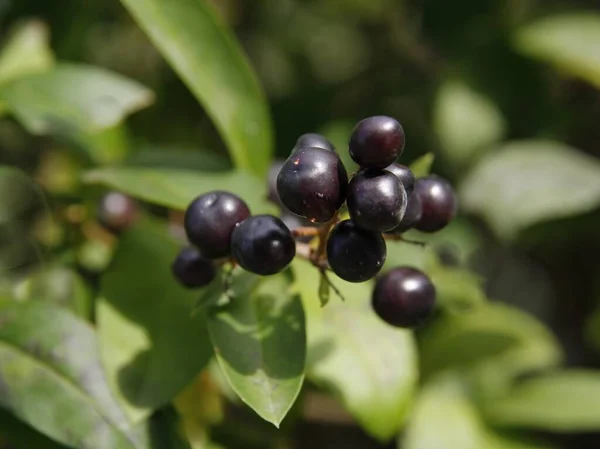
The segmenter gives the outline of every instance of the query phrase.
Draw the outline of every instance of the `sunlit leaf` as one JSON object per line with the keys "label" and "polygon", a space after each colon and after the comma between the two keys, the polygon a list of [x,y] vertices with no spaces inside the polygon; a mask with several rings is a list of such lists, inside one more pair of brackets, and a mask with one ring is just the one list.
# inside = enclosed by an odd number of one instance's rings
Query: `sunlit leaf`
{"label": "sunlit leaf", "polygon": [[413,161],[409,166],[415,177],[423,177],[429,175],[435,158],[435,155],[432,153],[427,153]]}

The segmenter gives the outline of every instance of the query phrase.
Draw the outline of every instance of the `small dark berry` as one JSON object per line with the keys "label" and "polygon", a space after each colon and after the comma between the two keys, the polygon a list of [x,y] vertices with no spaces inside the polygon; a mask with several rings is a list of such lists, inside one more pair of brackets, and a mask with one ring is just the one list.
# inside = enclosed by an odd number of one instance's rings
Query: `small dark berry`
{"label": "small dark berry", "polygon": [[320,148],[332,152],[336,151],[332,143],[323,136],[319,134],[315,133],[307,133],[300,136],[297,141],[294,150],[301,148],[307,148],[311,147],[316,148]]}
{"label": "small dark berry", "polygon": [[273,203],[280,207],[283,206],[279,197],[277,190],[277,178],[281,169],[286,161],[282,160],[275,160],[271,166],[268,173],[268,194],[267,199]]}
{"label": "small dark berry", "polygon": [[406,166],[398,163],[394,163],[385,168],[390,172],[396,176],[403,185],[408,195],[410,195],[414,189],[415,179],[414,175],[410,169]]}
{"label": "small dark berry", "polygon": [[184,287],[190,288],[199,288],[207,285],[216,277],[217,271],[213,261],[204,257],[194,247],[186,247],[181,250],[172,264],[172,272],[175,277]]}
{"label": "small dark berry", "polygon": [[327,244],[327,256],[330,267],[337,276],[349,282],[364,282],[376,276],[384,265],[387,253],[386,244],[381,234],[359,228],[350,220],[345,220],[336,225],[329,236]]}
{"label": "small dark berry", "polygon": [[400,234],[405,232],[411,229],[420,221],[422,212],[422,208],[420,200],[418,195],[413,191],[408,197],[407,207],[404,216],[400,222],[400,224],[390,233],[396,234]]}
{"label": "small dark berry", "polygon": [[212,259],[225,257],[230,254],[231,235],[236,225],[250,216],[250,211],[246,203],[234,194],[222,191],[215,191],[200,196],[191,203],[186,211],[184,219],[184,226],[189,241],[198,248],[204,256]]}
{"label": "small dark berry", "polygon": [[296,251],[295,242],[290,231],[279,218],[268,215],[256,215],[248,218],[238,225],[233,232],[231,244],[233,257],[243,269],[261,275],[271,275],[283,271],[293,259]]}
{"label": "small dark berry", "polygon": [[358,172],[349,183],[347,197],[348,210],[353,221],[358,227],[368,230],[379,232],[391,231],[398,226],[404,216],[407,205],[407,195],[400,181],[390,172],[383,170],[375,170],[371,169]]}
{"label": "small dark berry", "polygon": [[419,197],[422,208],[422,216],[415,228],[421,231],[430,233],[438,231],[448,225],[455,216],[457,211],[457,199],[454,191],[451,185],[445,179],[432,175],[427,177],[417,179],[415,186],[415,192]]}
{"label": "small dark berry", "polygon": [[355,127],[350,139],[349,148],[350,154],[353,160],[362,167],[369,168],[384,169],[394,162],[401,154],[404,148],[405,142],[405,136],[403,128],[398,121],[390,117],[384,116],[374,116],[360,121]]}
{"label": "small dark berry", "polygon": [[372,296],[372,307],[380,318],[392,326],[408,328],[417,326],[430,316],[435,308],[436,296],[436,290],[430,279],[421,271],[408,267],[396,267],[377,280]]}
{"label": "small dark berry", "polygon": [[320,148],[302,148],[295,151],[286,161],[278,176],[277,183],[277,189],[282,202],[292,213],[307,218],[311,221],[321,223],[330,220],[345,201],[348,181],[347,173],[338,155]]}
{"label": "small dark berry", "polygon": [[138,205],[132,198],[119,192],[109,192],[100,199],[97,209],[97,218],[99,223],[107,229],[113,232],[118,233],[122,232],[130,228],[136,220],[138,216]]}

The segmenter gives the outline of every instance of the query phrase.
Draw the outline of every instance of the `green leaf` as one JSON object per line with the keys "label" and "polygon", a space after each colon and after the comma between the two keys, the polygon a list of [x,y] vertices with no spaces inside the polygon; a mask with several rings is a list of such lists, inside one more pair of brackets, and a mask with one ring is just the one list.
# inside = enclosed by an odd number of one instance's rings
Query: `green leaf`
{"label": "green leaf", "polygon": [[126,166],[137,168],[146,167],[144,168],[201,170],[202,171],[225,171],[231,169],[230,163],[226,156],[219,153],[196,149],[185,149],[177,147],[146,147],[131,155],[125,162]]}
{"label": "green leaf", "polygon": [[486,415],[491,423],[498,426],[506,427],[527,428],[560,432],[576,432],[597,431],[600,427],[600,410],[597,406],[600,400],[600,371],[570,370],[564,370],[525,380],[515,386],[505,398],[496,398],[485,407]]}
{"label": "green leaf", "polygon": [[214,121],[228,147],[237,168],[250,169],[260,176],[267,172],[273,148],[272,123],[267,103],[256,77],[234,36],[220,20],[213,6],[206,0],[122,0],[122,2],[149,36],[155,45],[187,85]]}
{"label": "green leaf", "polygon": [[0,434],[5,441],[14,449],[67,449],[67,447],[56,442],[38,432],[6,411],[0,409]]}
{"label": "green leaf", "polygon": [[447,81],[441,85],[437,94],[436,103],[434,107],[434,129],[446,153],[446,160],[459,166],[471,165],[476,159],[479,152],[502,138],[505,132],[506,125],[502,116],[496,105],[487,97],[475,91],[471,87],[460,81]]}
{"label": "green leaf", "polygon": [[126,434],[128,423],[123,413],[111,394],[98,357],[96,339],[93,329],[84,322],[60,307],[41,301],[18,302],[4,299],[0,301],[0,356],[0,405],[40,432],[68,446],[110,449],[132,449],[136,447]]}
{"label": "green leaf", "polygon": [[549,63],[559,70],[583,79],[600,88],[600,14],[589,11],[583,11],[556,15],[540,19],[523,27],[517,31],[514,37],[514,42],[516,49],[526,55],[541,61]]}
{"label": "green leaf", "polygon": [[140,221],[134,228],[121,237],[118,250],[108,271],[101,280],[101,296],[97,305],[97,321],[104,365],[112,388],[123,401],[132,420],[138,422],[153,410],[167,403],[189,383],[207,363],[212,353],[203,317],[199,315],[191,318],[190,313],[198,292],[186,290],[176,282],[171,273],[171,264],[178,251],[178,245],[168,236],[166,227],[152,221]]}
{"label": "green leaf", "polygon": [[318,270],[305,261],[295,260],[293,266],[296,283],[295,288],[300,292],[307,315],[307,328],[309,349],[307,377],[318,384],[331,388],[341,400],[347,409],[365,429],[368,433],[383,441],[391,439],[403,425],[407,416],[417,384],[417,353],[411,332],[390,327],[375,315],[370,305],[372,283],[350,284],[331,276],[332,281],[345,297],[346,301],[332,301],[325,307],[320,306],[318,294]]}
{"label": "green leaf", "polygon": [[497,357],[501,357],[503,370],[525,371],[554,365],[558,363],[563,356],[554,335],[541,323],[531,316],[511,307],[497,303],[490,303],[458,315],[447,315],[434,322],[424,333],[420,343],[421,365],[424,373],[428,375],[445,369],[469,366]]}
{"label": "green leaf", "polygon": [[25,173],[18,169],[6,166],[0,166],[0,224],[5,224],[17,219],[29,211],[33,210],[41,204],[43,200],[42,191]]}
{"label": "green leaf", "polygon": [[431,168],[435,159],[435,155],[432,153],[426,153],[426,154],[418,158],[412,162],[409,166],[415,177],[423,177],[429,175],[431,171]]}
{"label": "green leaf", "polygon": [[72,136],[81,133],[91,133],[98,132],[118,124],[128,115],[150,105],[154,98],[152,92],[139,84],[121,76],[97,67],[72,64],[61,64],[49,71],[9,81],[0,87],[0,99],[31,134],[45,135]]}
{"label": "green leaf", "polygon": [[536,223],[587,212],[600,206],[600,163],[596,158],[586,155],[560,143],[540,141],[519,141],[510,143],[491,153],[478,164],[460,186],[459,193],[462,209],[481,214],[498,235],[507,238],[514,237],[520,230]]}
{"label": "green leaf", "polygon": [[228,305],[212,309],[208,314],[208,327],[218,360],[231,386],[243,401],[256,411],[258,415],[278,427],[298,396],[304,378],[306,347],[305,317],[299,297],[290,295],[288,283],[283,275],[265,278],[253,291],[237,292]]}
{"label": "green leaf", "polygon": [[21,25],[13,31],[8,41],[5,45],[0,53],[0,83],[34,73],[43,72],[51,69],[54,64],[54,56],[49,44],[50,37],[48,27],[43,22],[36,20],[29,20]]}
{"label": "green leaf", "polygon": [[238,195],[246,201],[254,214],[272,210],[271,206],[266,203],[266,183],[247,173],[234,171],[218,173],[210,172],[196,172],[188,170],[117,167],[112,167],[91,171],[86,174],[85,180],[90,183],[102,184],[108,187],[122,191],[130,195],[149,202],[181,210],[185,210],[191,201],[198,195],[215,190],[226,190]]}

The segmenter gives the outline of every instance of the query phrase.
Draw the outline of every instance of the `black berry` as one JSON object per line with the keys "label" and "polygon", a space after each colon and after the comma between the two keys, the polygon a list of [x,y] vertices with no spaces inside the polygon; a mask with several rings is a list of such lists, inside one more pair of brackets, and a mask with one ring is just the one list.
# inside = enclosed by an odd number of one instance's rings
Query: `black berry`
{"label": "black berry", "polygon": [[403,186],[396,176],[386,170],[362,170],[355,175],[349,183],[347,197],[348,210],[353,221],[358,227],[372,231],[383,232],[391,231],[398,226],[404,215],[407,205],[407,195]]}
{"label": "black berry", "polygon": [[261,275],[270,275],[282,271],[294,258],[296,249],[294,240],[289,230],[279,218],[268,215],[256,215],[248,218],[238,225],[233,232],[231,243],[232,255],[243,269]]}
{"label": "black berry", "polygon": [[419,197],[422,208],[422,214],[420,219],[415,228],[421,231],[430,233],[438,231],[444,228],[455,217],[457,210],[457,199],[454,191],[451,185],[445,179],[432,175],[427,177],[417,179],[415,186],[415,192]]}
{"label": "black berry", "polygon": [[203,255],[211,259],[225,257],[230,254],[231,235],[236,225],[250,216],[250,212],[245,202],[235,195],[227,192],[215,191],[200,196],[191,203],[186,211],[184,219],[184,226],[189,241],[198,248]]}
{"label": "black berry", "polygon": [[415,227],[416,224],[420,221],[422,213],[422,208],[420,200],[418,195],[414,192],[408,195],[407,207],[404,215],[400,223],[391,233],[398,234],[405,232]]}
{"label": "black berry", "polygon": [[415,181],[415,177],[411,170],[406,166],[398,163],[394,163],[385,168],[390,172],[396,176],[403,185],[408,195],[413,192]]}
{"label": "black berry", "polygon": [[353,160],[362,167],[382,169],[387,167],[395,161],[401,154],[404,148],[405,142],[405,135],[402,127],[398,121],[390,117],[384,116],[374,116],[360,121],[355,127],[350,139],[349,148],[350,154]]}
{"label": "black berry", "polygon": [[295,149],[312,147],[315,148],[320,148],[331,152],[335,152],[335,149],[332,143],[323,136],[319,134],[313,133],[307,133],[300,136],[296,142]]}
{"label": "black berry", "polygon": [[349,282],[364,282],[376,276],[383,266],[385,262],[387,251],[385,242],[381,234],[359,228],[350,220],[346,220],[337,224],[329,236],[327,244],[327,256],[330,267],[337,276]]}
{"label": "black berry", "polygon": [[119,192],[109,192],[100,199],[97,209],[97,218],[99,223],[107,229],[115,233],[123,232],[131,227],[138,217],[138,205],[132,198]]}
{"label": "black berry", "polygon": [[184,286],[188,288],[199,288],[207,285],[216,277],[217,271],[213,261],[204,257],[194,247],[186,247],[181,250],[172,264],[172,272],[176,279]]}
{"label": "black berry", "polygon": [[345,201],[348,179],[346,170],[337,154],[320,148],[302,148],[295,151],[287,160],[279,173],[277,181],[277,189],[282,203],[293,213],[306,218],[313,222],[325,222],[331,219]]}
{"label": "black berry", "polygon": [[279,173],[285,162],[284,160],[275,160],[271,166],[268,172],[268,194],[267,199],[273,203],[281,207],[282,205],[279,195],[277,191],[277,178]]}
{"label": "black berry", "polygon": [[436,290],[430,279],[421,271],[408,267],[396,267],[377,280],[372,296],[372,306],[379,317],[390,325],[405,328],[417,326],[430,316],[435,308],[436,296]]}

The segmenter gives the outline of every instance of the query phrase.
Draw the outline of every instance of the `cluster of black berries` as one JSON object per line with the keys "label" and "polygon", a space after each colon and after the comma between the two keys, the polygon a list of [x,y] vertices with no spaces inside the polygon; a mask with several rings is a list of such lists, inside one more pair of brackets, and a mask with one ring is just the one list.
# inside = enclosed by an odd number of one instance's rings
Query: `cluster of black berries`
{"label": "cluster of black berries", "polygon": [[[269,198],[282,208],[281,218],[267,215],[251,216],[247,206],[240,198],[225,192],[213,192],[199,197],[188,208],[185,219],[185,227],[188,238],[198,251],[186,248],[174,263],[175,274],[185,285],[194,287],[204,285],[215,276],[214,259],[231,258],[244,269],[264,276],[280,272],[291,262],[296,253],[295,236],[301,242],[308,242],[316,235],[321,240],[318,249],[312,248],[308,258],[322,269],[324,265],[341,278],[350,282],[364,282],[378,275],[386,260],[386,236],[397,236],[413,228],[425,232],[435,232],[445,227],[456,215],[457,201],[453,190],[448,182],[434,175],[416,179],[408,167],[395,163],[405,147],[405,134],[399,122],[387,116],[375,116],[363,120],[356,125],[349,142],[350,156],[361,168],[350,179],[333,145],[319,134],[305,134],[299,138],[288,159],[273,166],[269,175]],[[436,288],[424,273],[408,267],[397,267],[378,279],[373,294],[373,308],[382,319],[395,326],[408,327],[416,325],[434,309]],[[346,203],[350,219],[338,221],[338,211]]]}

